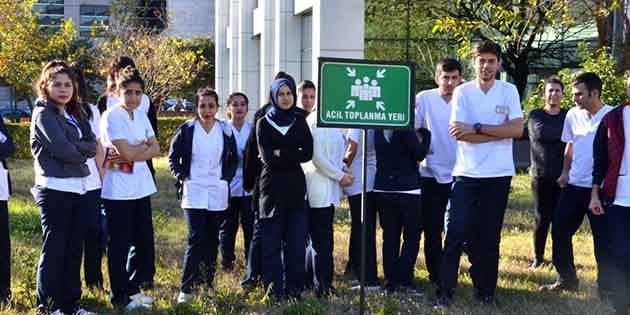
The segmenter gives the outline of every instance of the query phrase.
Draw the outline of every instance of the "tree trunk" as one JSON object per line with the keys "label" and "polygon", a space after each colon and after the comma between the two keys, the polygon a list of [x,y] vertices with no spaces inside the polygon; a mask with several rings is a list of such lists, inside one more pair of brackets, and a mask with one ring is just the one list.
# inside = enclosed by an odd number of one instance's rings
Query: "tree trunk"
{"label": "tree trunk", "polygon": [[514,64],[514,73],[511,75],[520,97],[521,101],[525,99],[526,94],[525,96],[528,81],[529,67],[527,60],[523,58]]}

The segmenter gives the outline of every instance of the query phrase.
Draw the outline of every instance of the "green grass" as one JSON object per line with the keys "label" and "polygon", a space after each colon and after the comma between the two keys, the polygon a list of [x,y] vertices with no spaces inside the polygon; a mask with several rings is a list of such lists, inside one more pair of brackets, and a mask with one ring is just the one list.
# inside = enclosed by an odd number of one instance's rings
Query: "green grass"
{"label": "green grass", "polygon": [[[246,294],[237,285],[245,269],[243,262],[241,232],[237,243],[238,263],[233,271],[229,273],[218,271],[215,284],[216,292],[212,297],[199,298],[187,305],[176,305],[175,300],[179,286],[187,232],[174,191],[174,181],[166,169],[166,161],[161,159],[156,163],[159,193],[153,197],[157,268],[155,288],[146,294],[157,298],[152,314],[357,314],[359,307],[359,293],[350,290],[349,283],[343,276],[343,269],[347,260],[347,250],[349,234],[349,214],[345,207],[336,211],[335,240],[335,285],[338,290],[337,296],[321,300],[315,299],[313,292],[307,292],[302,300],[275,304],[269,301],[261,289]],[[600,303],[596,297],[595,270],[592,242],[587,224],[580,229],[574,240],[574,252],[581,284],[580,292],[555,294],[537,292],[538,285],[555,281],[555,272],[551,265],[532,272],[527,269],[530,262],[532,247],[531,232],[534,220],[529,182],[527,174],[519,174],[513,181],[508,210],[502,235],[500,268],[497,297],[500,306],[496,309],[481,306],[473,300],[470,278],[463,271],[459,278],[460,287],[457,291],[454,305],[445,313],[454,314],[604,314],[612,312],[610,307]],[[12,287],[14,295],[10,306],[0,306],[0,315],[34,314],[35,298],[35,279],[41,241],[41,234],[38,211],[29,192],[33,180],[32,161],[24,160],[9,161],[15,191],[9,206],[10,212],[12,247]],[[403,295],[369,294],[367,298],[368,314],[443,314],[433,310],[434,290],[428,283],[423,254],[419,254],[416,268],[416,282],[425,287],[426,295],[420,299]],[[109,303],[108,292],[83,289],[82,303],[87,309],[96,311],[100,314],[116,314]],[[381,254],[378,249],[379,273],[382,277]],[[551,257],[551,244],[550,240],[547,245],[547,260]],[[468,262],[462,258],[462,271],[466,270]],[[106,262],[103,260],[103,270],[107,279]],[[106,278],[105,288],[110,287]]]}

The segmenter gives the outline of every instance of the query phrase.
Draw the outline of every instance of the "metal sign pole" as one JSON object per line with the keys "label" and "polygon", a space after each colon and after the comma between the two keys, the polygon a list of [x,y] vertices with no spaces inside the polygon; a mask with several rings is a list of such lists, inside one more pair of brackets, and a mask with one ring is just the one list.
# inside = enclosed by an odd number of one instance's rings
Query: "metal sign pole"
{"label": "metal sign pole", "polygon": [[367,197],[366,199],[367,155],[367,139],[368,129],[363,129],[362,140],[362,173],[361,188],[362,186],[361,195],[361,238],[360,285],[360,315],[365,315],[365,294],[366,252],[366,224],[365,219],[366,205]]}

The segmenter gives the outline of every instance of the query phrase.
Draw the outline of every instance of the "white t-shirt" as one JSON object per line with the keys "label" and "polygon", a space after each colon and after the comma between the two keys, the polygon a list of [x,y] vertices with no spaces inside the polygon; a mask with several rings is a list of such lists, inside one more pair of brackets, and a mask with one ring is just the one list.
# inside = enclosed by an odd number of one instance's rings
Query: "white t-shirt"
{"label": "white t-shirt", "polygon": [[222,171],[222,163],[221,158],[223,151],[223,132],[221,126],[216,121],[209,133],[204,130],[199,121],[195,121],[191,162],[190,177],[184,181],[181,206],[186,209],[205,209],[211,211],[222,211],[228,208],[228,201],[229,189],[227,181],[221,179]]}
{"label": "white t-shirt", "polygon": [[[353,184],[344,188],[344,193],[348,196],[356,195],[361,193],[362,186],[362,148],[363,130],[359,129],[349,129],[346,134],[346,138],[357,143],[357,151],[350,166],[350,172],[355,178]],[[374,143],[374,130],[368,130],[367,139],[367,154],[366,158],[367,164],[366,192],[370,192],[373,191],[376,169],[376,155]]]}
{"label": "white t-shirt", "polygon": [[449,123],[452,107],[450,101],[448,104],[440,95],[438,89],[431,89],[419,93],[416,97],[415,120],[415,128],[427,128],[431,133],[431,142],[429,152],[421,164],[420,171],[421,176],[435,178],[437,182],[443,184],[452,182],[452,173],[456,157],[457,141],[449,134]]}
{"label": "white t-shirt", "polygon": [[[486,94],[481,90],[476,81],[467,82],[455,88],[453,96],[450,123],[459,122],[470,124],[479,123],[489,125],[500,125],[514,119],[523,117],[519,96],[516,88],[513,84],[496,79],[493,85]],[[473,143],[462,141],[457,141],[456,160],[452,176],[463,176],[475,178],[485,178],[509,176],[515,175],[512,146],[512,139],[501,139],[501,140],[483,143]]]}
{"label": "white t-shirt", "polygon": [[[145,94],[143,94],[142,97],[141,102],[137,109],[138,110],[145,113],[145,115],[148,114],[149,109],[150,105],[150,101],[149,97]],[[115,95],[108,95],[107,98],[107,109],[119,104],[120,102],[119,98]]]}
{"label": "white t-shirt", "polygon": [[[155,135],[146,114],[136,108],[133,113],[134,118],[133,121],[127,111],[120,104],[110,108],[104,112],[100,124],[101,142],[105,150],[113,147],[112,141],[117,140],[127,140],[128,144],[135,145],[146,141]],[[133,167],[133,173],[127,173],[110,169],[106,170],[102,185],[102,198],[113,200],[131,200],[140,199],[155,193],[157,190],[146,161],[135,161]]]}
{"label": "white t-shirt", "polygon": [[[97,167],[95,158],[89,158],[86,163],[90,171],[90,175],[87,177],[86,187],[88,191],[99,189],[102,187],[100,175]],[[100,139],[100,130],[99,126],[101,117],[98,109],[94,104],[89,104],[90,108],[92,112],[92,118],[89,122],[93,133],[96,139]]]}
{"label": "white t-shirt", "polygon": [[251,192],[246,192],[243,188],[243,169],[244,153],[246,144],[250,133],[252,129],[252,124],[248,122],[245,122],[239,131],[235,126],[230,123],[230,128],[231,126],[236,141],[239,163],[234,177],[230,183],[230,187],[231,197],[236,197],[251,196]]}
{"label": "white t-shirt", "polygon": [[630,106],[625,106],[623,110],[624,138],[625,136],[624,153],[622,159],[617,185],[614,204],[625,207],[630,207]]}
{"label": "white t-shirt", "polygon": [[567,112],[563,127],[561,139],[564,143],[573,143],[573,156],[570,170],[568,183],[575,186],[587,188],[592,188],[593,156],[593,143],[597,129],[602,119],[613,107],[605,105],[592,117],[589,117],[588,111],[575,106]]}

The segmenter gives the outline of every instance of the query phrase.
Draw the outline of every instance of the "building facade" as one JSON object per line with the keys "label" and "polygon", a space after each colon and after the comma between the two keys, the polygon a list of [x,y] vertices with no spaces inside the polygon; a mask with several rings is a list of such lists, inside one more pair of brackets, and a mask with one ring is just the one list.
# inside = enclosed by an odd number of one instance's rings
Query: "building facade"
{"label": "building facade", "polygon": [[277,72],[284,71],[293,76],[297,81],[307,79],[312,80],[317,84],[318,57],[363,58],[364,44],[364,0],[215,0],[215,75],[216,89],[222,103],[231,92],[239,91],[245,93],[250,101],[250,114],[267,101],[270,83]]}

